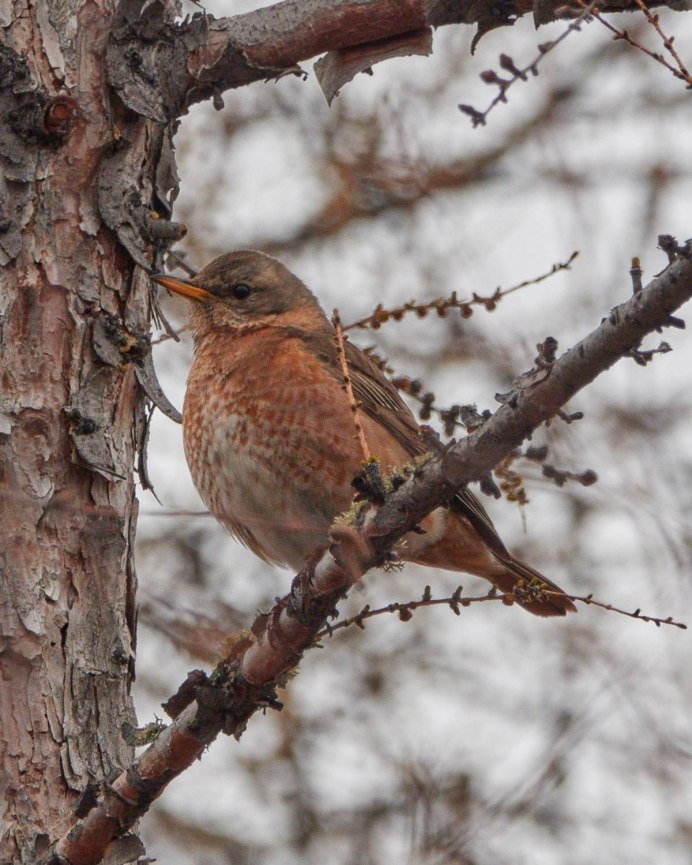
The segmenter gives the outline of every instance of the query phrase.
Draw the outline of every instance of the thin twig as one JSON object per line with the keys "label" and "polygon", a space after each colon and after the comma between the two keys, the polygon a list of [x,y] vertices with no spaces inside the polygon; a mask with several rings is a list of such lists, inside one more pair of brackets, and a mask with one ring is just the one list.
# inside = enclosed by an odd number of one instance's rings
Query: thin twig
{"label": "thin twig", "polygon": [[191,325],[186,324],[181,327],[172,333],[165,333],[155,339],[152,340],[152,345],[156,345],[166,341],[170,339],[177,339],[179,335],[189,330]]}
{"label": "thin twig", "polygon": [[[364,606],[357,614],[339,621],[333,625],[329,625],[315,636],[318,641],[327,636],[331,637],[335,631],[355,626],[362,629],[364,621],[379,615],[396,613],[402,621],[410,620],[414,611],[420,608],[438,606],[449,606],[456,615],[460,615],[460,608],[487,602],[499,601],[506,605],[512,605],[528,592],[532,591],[531,587],[526,588],[522,587],[513,592],[503,593],[493,591],[481,596],[463,597],[460,585],[451,596],[440,598],[431,598],[429,586],[420,600],[405,602],[396,602],[372,610],[369,605]],[[572,601],[599,608],[641,621],[653,623],[658,627],[662,625],[669,625],[682,630],[687,630],[687,624],[676,621],[670,616],[665,618],[642,614],[640,608],[631,612],[597,600],[592,595],[580,596],[539,589],[541,597],[554,595],[562,598],[566,596]]]}
{"label": "thin twig", "polygon": [[655,29],[662,39],[665,46],[680,68],[676,68],[659,53],[650,50],[630,36],[628,30],[621,30],[605,19],[597,7],[592,4],[587,7],[584,0],[574,0],[577,4],[594,16],[599,22],[614,34],[616,40],[623,40],[632,47],[639,50],[669,70],[674,76],[687,84],[688,88],[692,88],[692,77],[673,47],[673,38],[666,37],[660,27],[657,16],[653,16],[641,0],[634,0],[646,16],[648,21]]}
{"label": "thin twig", "polygon": [[333,309],[332,322],[335,329],[337,352],[343,376],[343,388],[346,392],[353,419],[355,437],[358,441],[363,459],[366,463],[371,461],[371,455],[360,419],[359,404],[354,395],[345,352],[345,342],[347,338],[344,334],[338,310]]}
{"label": "thin twig", "polygon": [[[199,273],[185,261],[184,255],[172,250],[168,251],[166,265],[174,264],[172,265],[184,271],[188,277],[193,278]],[[152,341],[152,345],[156,345],[171,339],[178,341],[180,334],[189,330],[191,325],[187,324],[176,330],[169,327],[166,332]]]}
{"label": "thin twig", "polygon": [[692,77],[675,49],[673,45],[674,37],[667,37],[660,27],[659,18],[658,14],[652,14],[649,9],[642,0],[634,0],[644,13],[649,23],[655,30],[661,39],[664,47],[670,54],[677,64],[683,80],[685,80],[692,87]]}
{"label": "thin twig", "polygon": [[553,264],[550,270],[536,277],[525,280],[507,289],[497,288],[491,296],[482,296],[474,293],[470,299],[459,299],[456,292],[452,292],[448,297],[441,297],[425,302],[410,301],[402,305],[386,310],[380,303],[370,315],[344,326],[344,330],[372,328],[379,329],[381,325],[391,319],[399,322],[407,313],[414,313],[423,319],[432,310],[440,317],[445,317],[449,309],[458,308],[465,319],[473,314],[472,305],[481,305],[488,311],[493,311],[498,303],[503,297],[528,286],[537,284],[549,278],[558,272],[570,269],[571,265],[579,253],[575,250],[566,261]]}
{"label": "thin twig", "polygon": [[185,272],[189,278],[193,278],[197,275],[198,271],[190,265],[189,265],[185,259],[185,254],[173,250],[169,250],[167,256],[167,260],[166,262],[169,266],[171,263]]}
{"label": "thin twig", "polygon": [[497,85],[499,89],[498,93],[485,110],[481,111],[470,105],[461,104],[457,107],[470,118],[474,128],[486,125],[487,116],[498,104],[507,102],[506,94],[510,87],[518,81],[527,81],[529,73],[534,77],[538,75],[538,67],[545,56],[553,50],[573,32],[578,32],[582,23],[588,20],[595,7],[596,0],[588,6],[578,0],[584,10],[566,29],[560,36],[551,42],[544,43],[538,46],[539,54],[527,65],[521,69],[517,67],[511,57],[505,54],[500,55],[500,67],[511,74],[512,78],[502,78],[493,70],[484,71],[480,76],[484,83]]}

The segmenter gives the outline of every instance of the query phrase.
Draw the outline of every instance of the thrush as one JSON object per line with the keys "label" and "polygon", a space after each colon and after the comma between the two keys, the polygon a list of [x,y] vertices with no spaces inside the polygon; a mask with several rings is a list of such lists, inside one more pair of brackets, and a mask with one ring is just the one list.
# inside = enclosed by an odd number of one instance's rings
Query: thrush
{"label": "thrush", "polygon": [[[308,286],[276,259],[256,251],[238,251],[216,258],[190,281],[167,275],[154,275],[154,281],[190,300],[190,322],[195,349],[184,401],[183,428],[186,459],[199,494],[213,515],[238,539],[262,559],[298,570],[306,558],[327,541],[331,524],[353,501],[352,479],[359,472],[362,454],[355,436],[351,407],[343,389],[343,376],[333,326]],[[563,615],[576,607],[557,585],[510,554],[499,537],[485,509],[466,487],[457,492],[449,507],[435,510],[422,522],[423,533],[409,533],[398,551],[403,559],[429,566],[467,572],[487,579],[502,592],[512,592],[518,584],[546,590],[517,592],[519,604],[538,616]],[[350,342],[345,342],[345,356],[366,442],[385,473],[396,469],[429,450],[412,413],[372,359]]]}

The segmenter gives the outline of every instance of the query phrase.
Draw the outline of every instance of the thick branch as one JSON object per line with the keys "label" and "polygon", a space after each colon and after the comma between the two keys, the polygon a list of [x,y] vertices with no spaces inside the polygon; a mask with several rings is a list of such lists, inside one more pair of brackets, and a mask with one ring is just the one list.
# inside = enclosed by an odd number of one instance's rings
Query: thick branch
{"label": "thick branch", "polygon": [[[330,82],[325,89],[330,99],[338,83],[384,59],[406,53],[428,53],[421,40],[426,29],[452,23],[478,24],[478,37],[495,28],[512,24],[520,17],[531,11],[537,24],[565,15],[569,7],[561,0],[507,0],[501,4],[491,0],[344,0],[288,0],[241,15],[219,19],[200,13],[181,23],[176,23],[166,5],[138,0],[121,0],[108,51],[108,80],[129,108],[156,121],[166,122],[182,115],[192,103],[219,96],[223,91],[256,81],[278,78],[286,74],[300,73],[299,62],[328,53]],[[635,0],[612,0],[599,7],[602,12],[639,8]],[[660,0],[653,0],[649,6],[664,5]],[[358,62],[353,69],[355,48]]]}
{"label": "thick branch", "polygon": [[424,479],[416,483],[409,483],[394,493],[374,517],[372,534],[376,536],[378,549],[386,549],[401,536],[399,511],[403,509],[418,519],[449,499],[459,486],[479,480],[546,421],[552,418],[572,397],[620,359],[637,349],[644,336],[667,325],[673,312],[692,297],[692,257],[678,259],[643,290],[624,303],[614,308],[596,329],[547,368],[534,371],[506,400],[500,409],[478,430],[458,443],[445,455],[428,463],[424,470]]}
{"label": "thick branch", "polygon": [[259,708],[278,707],[273,690],[297,664],[333,612],[335,604],[368,569],[379,564],[395,542],[435,508],[448,502],[459,486],[485,477],[496,464],[563,406],[575,394],[621,358],[637,350],[644,335],[670,324],[670,314],[692,297],[692,258],[681,256],[643,290],[613,310],[591,334],[555,361],[545,359],[532,371],[520,377],[514,392],[480,429],[442,455],[432,458],[408,481],[388,497],[381,509],[370,508],[361,526],[333,529],[331,549],[312,558],[294,580],[290,594],[279,601],[268,616],[259,617],[251,632],[241,633],[209,679],[202,674],[191,676],[175,701],[174,721],[131,767],[93,797],[93,806],[55,846],[48,862],[91,865],[100,861],[110,840],[123,835],[148,809],[172,779],[185,770],[221,731],[240,736],[250,716]]}

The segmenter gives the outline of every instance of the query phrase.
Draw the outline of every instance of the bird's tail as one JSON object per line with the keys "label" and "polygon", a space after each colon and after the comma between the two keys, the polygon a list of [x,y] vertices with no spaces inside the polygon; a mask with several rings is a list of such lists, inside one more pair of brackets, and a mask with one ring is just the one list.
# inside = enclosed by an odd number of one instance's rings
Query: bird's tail
{"label": "bird's tail", "polygon": [[489,577],[501,592],[514,594],[518,603],[526,610],[540,617],[563,616],[568,612],[577,612],[574,604],[561,588],[534,569],[509,554],[505,556],[495,555],[499,568]]}

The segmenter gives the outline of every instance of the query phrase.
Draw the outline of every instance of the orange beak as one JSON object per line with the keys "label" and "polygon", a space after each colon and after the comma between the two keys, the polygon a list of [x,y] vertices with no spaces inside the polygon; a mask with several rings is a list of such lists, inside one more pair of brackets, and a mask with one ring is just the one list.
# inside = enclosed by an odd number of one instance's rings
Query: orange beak
{"label": "orange beak", "polygon": [[181,279],[164,274],[153,274],[151,277],[153,281],[171,291],[178,294],[193,300],[200,301],[209,301],[215,299],[213,294],[189,281]]}

